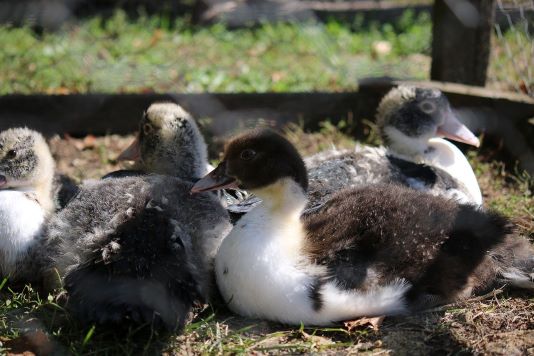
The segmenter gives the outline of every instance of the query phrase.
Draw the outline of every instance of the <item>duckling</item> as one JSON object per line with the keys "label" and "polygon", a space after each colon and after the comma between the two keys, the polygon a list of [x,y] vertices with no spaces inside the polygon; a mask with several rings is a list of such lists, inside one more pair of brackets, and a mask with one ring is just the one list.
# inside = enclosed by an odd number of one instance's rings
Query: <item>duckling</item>
{"label": "duckling", "polygon": [[[207,162],[207,147],[204,139],[193,117],[178,104],[162,102],[151,105],[144,114],[141,120],[137,137],[127,149],[119,155],[118,160],[126,160],[135,161],[135,166],[129,171],[120,171],[114,175],[126,175],[131,174],[136,175],[140,172],[147,172],[179,177],[200,178],[213,168]],[[181,151],[177,147],[183,148]]]}
{"label": "duckling", "polygon": [[[136,138],[128,148],[120,154],[117,160],[135,161],[133,169],[112,172],[104,176],[103,180],[112,177],[135,176],[150,172],[180,177],[185,175],[194,178],[199,178],[215,168],[207,162],[207,147],[193,117],[181,107],[175,108],[175,112],[169,112],[169,108],[165,105],[152,105],[145,113],[140,125],[140,130]],[[188,123],[185,130],[179,136],[175,136],[174,141],[191,140],[191,147],[199,158],[190,163],[191,152],[179,152],[175,157],[168,157],[173,153],[164,146],[156,143],[168,139],[161,137],[152,137],[153,142],[146,142],[140,146],[141,139],[146,141],[146,128],[151,126],[145,126],[145,122],[165,122],[164,118],[168,115],[178,115],[183,121]],[[218,195],[222,205],[228,210],[232,223],[236,221],[247,211],[251,209],[258,203],[257,199],[250,198],[246,191],[237,190],[232,193],[222,190]],[[204,166],[196,166],[197,162],[206,162]],[[172,131],[173,127],[169,127],[165,130]],[[174,160],[175,164],[169,165],[170,161]],[[166,157],[166,161],[162,161],[162,157]]]}
{"label": "duckling", "polygon": [[53,181],[55,164],[46,141],[38,132],[25,128],[11,128],[0,133],[0,270],[2,278],[7,277],[15,281],[32,281],[38,277],[38,264],[35,257],[43,253],[38,247],[43,237],[42,233],[46,222],[55,209],[53,193]]}
{"label": "duckling", "polygon": [[445,95],[440,90],[402,85],[391,90],[382,100],[377,110],[376,120],[386,147],[357,147],[354,151],[344,150],[340,151],[334,150],[319,153],[306,159],[306,164],[309,170],[311,207],[325,202],[331,194],[345,187],[371,183],[396,183],[433,194],[453,198],[465,203],[482,204],[482,197],[476,177],[467,159],[457,147],[443,137],[479,147],[479,141],[455,116]]}
{"label": "duckling", "polygon": [[58,270],[68,295],[68,307],[80,320],[90,323],[127,325],[131,323],[147,324],[172,330],[180,330],[184,325],[194,303],[208,299],[212,289],[212,266],[215,253],[222,239],[231,228],[228,215],[215,196],[210,194],[192,196],[189,192],[195,179],[204,171],[207,162],[202,138],[195,123],[178,105],[171,103],[157,103],[150,106],[140,123],[140,133],[138,139],[141,168],[144,172],[173,173],[174,177],[162,174],[146,173],[114,177],[92,182],[81,187],[78,194],[51,222],[49,228],[50,248],[55,251],[51,266]]}
{"label": "duckling", "polygon": [[504,280],[533,287],[531,277],[534,270],[534,251],[526,240],[511,234],[511,224],[497,213],[483,211],[471,205],[462,205],[452,200],[396,185],[377,184],[341,190],[313,214],[301,215],[306,206],[308,181],[305,164],[297,151],[286,139],[271,131],[260,130],[247,133],[232,140],[226,147],[223,160],[218,167],[194,185],[193,193],[238,186],[250,191],[261,199],[262,203],[243,217],[223,241],[216,256],[215,266],[217,285],[229,308],[241,315],[292,324],[326,325],[363,316],[403,314],[439,304],[447,303],[482,291]]}

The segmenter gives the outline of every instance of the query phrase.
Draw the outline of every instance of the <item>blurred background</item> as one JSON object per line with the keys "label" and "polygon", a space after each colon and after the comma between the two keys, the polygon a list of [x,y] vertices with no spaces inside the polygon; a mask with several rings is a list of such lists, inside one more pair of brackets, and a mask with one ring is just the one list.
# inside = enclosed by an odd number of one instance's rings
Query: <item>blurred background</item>
{"label": "blurred background", "polygon": [[[200,92],[286,92],[355,90],[358,79],[384,76],[400,79],[439,80],[481,85],[496,89],[534,95],[532,24],[534,12],[531,0],[468,1],[456,0],[439,1],[411,0],[177,0],[43,0],[37,1],[5,0],[0,3],[0,39],[3,45],[0,60],[0,94],[29,93],[64,94],[97,92],[116,93],[165,92],[195,93]],[[477,52],[478,66],[474,70],[464,61],[464,68],[437,68],[457,64],[469,56],[460,52]],[[449,47],[442,42],[460,37],[464,47]],[[433,23],[441,47],[432,51]],[[471,32],[478,32],[476,39],[470,39]]]}

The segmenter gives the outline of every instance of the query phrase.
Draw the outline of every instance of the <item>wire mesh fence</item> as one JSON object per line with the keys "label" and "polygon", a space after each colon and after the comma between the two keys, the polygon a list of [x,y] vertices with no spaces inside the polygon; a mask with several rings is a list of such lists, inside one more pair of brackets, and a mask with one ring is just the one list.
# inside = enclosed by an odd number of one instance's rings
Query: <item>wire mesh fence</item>
{"label": "wire mesh fence", "polygon": [[534,98],[534,0],[497,0],[496,9],[495,33],[493,37],[493,41],[488,79],[488,85],[499,89],[523,93]]}

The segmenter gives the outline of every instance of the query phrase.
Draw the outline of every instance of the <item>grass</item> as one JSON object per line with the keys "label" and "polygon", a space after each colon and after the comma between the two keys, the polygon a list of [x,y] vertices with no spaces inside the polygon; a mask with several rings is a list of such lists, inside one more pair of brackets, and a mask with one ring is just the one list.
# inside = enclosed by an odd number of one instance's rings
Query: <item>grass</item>
{"label": "grass", "polygon": [[[92,18],[64,26],[60,31],[37,34],[29,27],[0,26],[0,94],[27,93],[63,94],[97,92],[115,93],[148,92],[255,92],[338,91],[355,89],[359,78],[387,76],[403,79],[428,79],[430,66],[431,22],[427,13],[416,17],[409,10],[394,24],[364,26],[361,17],[352,24],[330,21],[326,23],[291,23],[265,24],[254,29],[229,30],[219,24],[200,28],[190,25],[186,19],[171,20],[164,16],[141,16],[135,21],[128,18],[124,12],[118,11],[109,19]],[[532,44],[520,23],[507,32],[497,31],[492,41],[492,51],[488,74],[488,86],[499,89],[532,93],[533,78],[530,52]],[[386,54],[376,48],[379,42],[388,42],[392,48]]]}
{"label": "grass", "polygon": [[[221,306],[208,306],[198,311],[182,335],[156,334],[149,331],[130,328],[125,330],[80,324],[61,307],[63,297],[60,292],[49,296],[39,296],[29,285],[21,290],[11,290],[8,283],[0,283],[0,340],[5,348],[14,348],[19,351],[56,349],[63,353],[79,355],[105,354],[230,354],[317,353],[325,354],[365,352],[375,354],[394,352],[402,354],[459,353],[523,353],[534,346],[534,327],[533,321],[534,297],[522,294],[505,292],[470,302],[453,305],[428,313],[402,318],[387,318],[377,332],[365,325],[349,332],[343,325],[330,328],[315,328],[291,327],[259,320],[250,320],[233,315]],[[466,153],[477,174],[484,196],[485,204],[511,217],[518,224],[519,233],[534,239],[534,204],[532,193],[534,182],[527,174],[499,159],[501,154],[483,140],[480,150],[470,150]],[[96,178],[104,173],[121,167],[113,159],[128,145],[134,136],[113,136],[91,138],[53,138],[50,142],[60,170],[79,179]],[[283,131],[305,156],[330,147],[349,148],[356,144],[350,133],[351,123],[343,120],[336,126],[325,120],[317,132],[307,133],[298,125],[289,126]],[[364,143],[379,143],[374,125],[367,121],[361,129],[366,135]]]}
{"label": "grass", "polygon": [[[358,78],[383,75],[424,80],[429,70],[430,20],[427,14],[416,18],[408,11],[396,24],[376,25],[367,28],[354,24],[361,31],[351,31],[351,26],[332,21],[325,24],[313,23],[303,24],[291,23],[265,24],[255,29],[227,30],[222,24],[197,29],[181,18],[172,23],[168,18],[142,16],[136,21],[131,20],[121,10],[109,19],[94,18],[68,26],[57,32],[38,35],[28,27],[0,27],[0,40],[2,47],[0,54],[0,94],[25,93],[147,92],[246,92],[332,90],[336,91],[354,89]],[[386,55],[376,55],[372,44],[385,40],[391,44],[391,52]]]}

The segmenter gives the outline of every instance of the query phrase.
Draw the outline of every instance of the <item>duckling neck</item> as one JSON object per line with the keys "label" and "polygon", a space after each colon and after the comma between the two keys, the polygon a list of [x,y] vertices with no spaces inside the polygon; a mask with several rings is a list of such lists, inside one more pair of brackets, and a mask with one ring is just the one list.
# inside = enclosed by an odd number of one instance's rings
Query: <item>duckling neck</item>
{"label": "duckling neck", "polygon": [[410,137],[405,135],[393,127],[386,127],[383,131],[383,139],[389,152],[399,158],[419,163],[423,160],[425,152],[429,151],[428,138],[418,137]]}
{"label": "duckling neck", "polygon": [[429,140],[429,148],[425,153],[423,157],[425,163],[443,169],[458,181],[462,183],[468,190],[471,197],[472,201],[479,205],[482,204],[482,196],[477,179],[468,160],[464,155],[455,145],[444,139],[440,138],[433,138]]}
{"label": "duckling neck", "polygon": [[263,209],[274,215],[282,215],[293,218],[300,219],[300,216],[307,203],[306,193],[300,185],[291,178],[283,178],[270,185],[259,189],[250,190],[262,200]]}
{"label": "duckling neck", "polygon": [[53,176],[51,175],[44,178],[37,182],[34,186],[34,191],[36,195],[37,199],[47,214],[54,210],[53,189]]}

